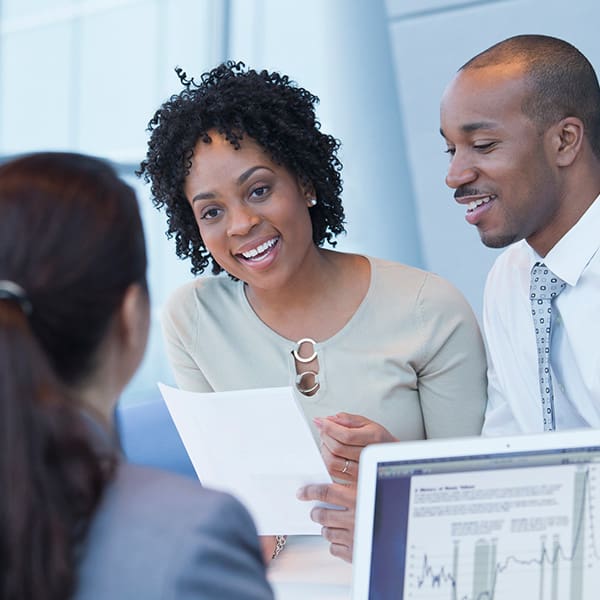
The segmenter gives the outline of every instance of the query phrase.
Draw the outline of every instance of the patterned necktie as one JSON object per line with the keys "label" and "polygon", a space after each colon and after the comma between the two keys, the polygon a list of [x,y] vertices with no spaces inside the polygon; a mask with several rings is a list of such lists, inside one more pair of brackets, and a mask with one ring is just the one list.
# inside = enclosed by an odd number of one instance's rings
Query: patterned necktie
{"label": "patterned necktie", "polygon": [[530,292],[531,310],[535,328],[538,358],[539,383],[542,403],[544,431],[555,431],[554,401],[550,365],[550,349],[552,326],[552,301],[566,288],[566,283],[556,276],[542,263],[536,263],[532,269],[531,274]]}

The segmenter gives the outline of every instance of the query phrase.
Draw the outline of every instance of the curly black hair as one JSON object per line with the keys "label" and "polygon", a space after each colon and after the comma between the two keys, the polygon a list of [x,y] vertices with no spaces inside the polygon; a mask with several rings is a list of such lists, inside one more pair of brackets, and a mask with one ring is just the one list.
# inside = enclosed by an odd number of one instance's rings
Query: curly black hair
{"label": "curly black hair", "polygon": [[238,150],[245,134],[263,148],[275,163],[282,165],[297,177],[302,185],[310,185],[314,190],[319,203],[310,210],[315,245],[321,246],[325,241],[335,247],[335,236],[345,231],[345,218],[341,201],[342,183],[340,172],[343,166],[336,156],[340,143],[333,136],[322,133],[314,111],[319,99],[280,73],[247,69],[243,62],[227,61],[201,76],[199,84],[179,67],[175,69],[184,89],[161,105],[147,126],[151,133],[146,157],[136,174],[151,184],[152,202],[158,209],[165,207],[169,238],[175,236],[177,255],[182,259],[191,258],[193,275],[203,273],[211,260],[213,273],[218,275],[223,270],[206,249],[190,206],[183,191],[184,181],[190,171],[194,148],[200,138],[209,141],[208,131],[217,130]]}

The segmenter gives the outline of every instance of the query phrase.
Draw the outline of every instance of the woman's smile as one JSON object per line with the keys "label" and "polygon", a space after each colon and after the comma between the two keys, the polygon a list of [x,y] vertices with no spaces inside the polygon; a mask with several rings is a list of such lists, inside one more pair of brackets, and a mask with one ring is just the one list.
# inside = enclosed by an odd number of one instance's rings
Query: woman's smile
{"label": "woman's smile", "polygon": [[209,143],[201,139],[195,147],[191,168],[185,182],[185,192],[192,209],[204,244],[218,264],[231,275],[253,286],[263,289],[280,290],[285,287],[294,288],[297,277],[304,277],[311,268],[308,262],[319,253],[312,237],[312,224],[309,212],[309,203],[314,196],[304,189],[295,176],[283,166],[275,163],[255,141],[248,137],[242,139],[238,149],[220,134],[211,130]]}
{"label": "woman's smile", "polygon": [[252,248],[236,253],[236,257],[242,262],[253,268],[265,269],[270,266],[275,259],[279,251],[278,244],[281,237],[276,236],[257,244],[254,242],[248,244]]}

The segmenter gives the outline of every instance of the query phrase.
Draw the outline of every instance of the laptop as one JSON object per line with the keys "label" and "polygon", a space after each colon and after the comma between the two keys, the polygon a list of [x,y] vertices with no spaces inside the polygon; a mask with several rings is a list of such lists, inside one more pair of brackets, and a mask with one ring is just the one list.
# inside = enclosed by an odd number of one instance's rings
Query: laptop
{"label": "laptop", "polygon": [[522,436],[421,441],[371,445],[361,453],[354,543],[352,598],[358,600],[596,600],[600,593],[600,430],[585,429]]}

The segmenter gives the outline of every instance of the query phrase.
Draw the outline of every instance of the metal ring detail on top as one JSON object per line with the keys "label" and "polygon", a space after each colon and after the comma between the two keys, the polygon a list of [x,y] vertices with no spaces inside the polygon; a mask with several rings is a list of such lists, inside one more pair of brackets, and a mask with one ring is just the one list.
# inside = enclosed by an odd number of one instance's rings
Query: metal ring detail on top
{"label": "metal ring detail on top", "polygon": [[[311,338],[301,338],[297,343],[296,348],[294,348],[292,352],[294,357],[298,362],[303,363],[309,363],[313,361],[317,356],[317,352],[315,349],[316,341]],[[299,353],[301,346],[305,343],[311,343],[313,347],[313,353],[308,357],[301,357]]]}

